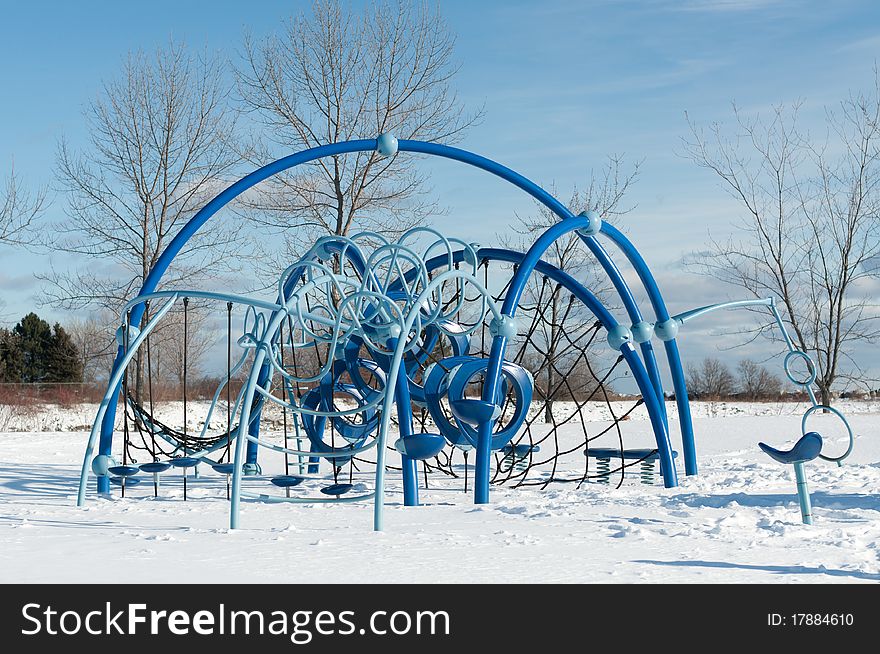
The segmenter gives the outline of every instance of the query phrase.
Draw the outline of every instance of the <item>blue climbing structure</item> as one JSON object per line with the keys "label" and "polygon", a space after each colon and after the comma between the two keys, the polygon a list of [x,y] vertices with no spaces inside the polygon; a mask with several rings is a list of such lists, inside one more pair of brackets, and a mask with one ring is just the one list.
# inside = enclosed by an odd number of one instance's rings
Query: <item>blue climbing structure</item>
{"label": "blue climbing structure", "polygon": [[[398,139],[385,133],[377,138],[330,144],[296,153],[261,167],[222,191],[193,216],[161,254],[138,295],[126,304],[118,335],[119,345],[110,380],[91,431],[83,459],[77,504],[84,504],[90,472],[95,475],[97,493],[108,493],[113,480],[135,480],[140,472],[151,474],[158,494],[159,476],[173,466],[186,471],[202,464],[227,477],[231,528],[240,527],[241,499],[274,502],[327,502],[374,501],[374,529],[382,530],[388,446],[398,455],[405,505],[419,504],[418,462],[432,459],[448,448],[475,452],[473,502],[488,503],[496,455],[511,470],[536,456],[540,449],[517,441],[535,392],[531,371],[508,356],[511,345],[521,334],[520,306],[530,278],[536,274],[562,287],[592,314],[607,343],[635,380],[650,421],[655,447],[644,457],[658,461],[663,484],[669,489],[679,484],[656,345],[661,342],[675,397],[685,474],[697,474],[697,456],[683,368],[676,340],[681,325],[701,312],[671,317],[651,271],[631,241],[592,210],[576,215],[549,193],[515,171],[480,155],[440,144]],[[409,153],[453,160],[503,179],[544,205],[559,217],[525,252],[480,246],[444,236],[430,227],[411,230],[394,242],[377,233],[322,237],[280,276],[274,301],[195,289],[159,290],[163,275],[190,239],[235,198],[271,176],[321,158],[362,152],[381,157],[404,157]],[[149,347],[149,335],[173,306],[192,298],[226,304],[229,349],[239,353],[214,397],[201,434],[177,433],[164,426],[131,399],[126,390],[127,370],[140,347]],[[609,279],[625,315],[619,319],[582,282],[544,259],[555,242],[573,236],[580,240]],[[140,466],[118,465],[112,455],[120,394],[138,429],[149,432],[151,461]],[[285,473],[269,480],[284,496],[253,492],[242,485],[248,476],[260,476],[259,450],[264,447],[285,456]],[[291,443],[286,421],[283,446],[261,437],[261,423],[270,405],[293,415]],[[375,471],[372,490],[339,478],[339,469],[365,456],[374,456]],[[478,274],[480,265],[497,262],[514,267],[502,297],[494,297]],[[619,252],[634,270],[650,305],[647,316],[615,263],[612,252]],[[320,496],[301,497],[293,494],[315,481],[322,461],[334,469],[333,484],[320,488]],[[206,428],[225,391],[226,430],[208,439]],[[480,329],[490,335],[487,353],[474,353],[471,337]],[[244,312],[242,334],[232,341],[232,307]],[[433,429],[415,428],[414,405],[431,417]],[[311,357],[317,368],[305,375],[296,367],[296,358]],[[231,378],[247,371],[242,388],[231,398]],[[389,441],[392,416],[397,423],[398,437]],[[171,444],[160,457],[157,437]],[[442,341],[444,356],[431,360]],[[130,433],[125,409],[125,438]]]}

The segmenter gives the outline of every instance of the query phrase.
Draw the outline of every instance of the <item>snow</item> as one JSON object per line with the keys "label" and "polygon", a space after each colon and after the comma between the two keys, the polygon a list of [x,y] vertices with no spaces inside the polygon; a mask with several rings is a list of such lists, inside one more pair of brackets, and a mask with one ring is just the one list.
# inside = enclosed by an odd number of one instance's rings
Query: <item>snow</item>
{"label": "snow", "polygon": [[[183,503],[180,471],[164,473],[159,499],[146,479],[121,499],[116,488],[111,499],[96,497],[92,479],[86,507],[75,507],[76,484],[93,406],[39,407],[25,415],[6,415],[0,436],[0,582],[518,582],[880,582],[880,403],[841,402],[856,434],[854,454],[842,468],[820,460],[806,464],[814,506],[814,526],[801,525],[792,469],[773,462],[756,447],[760,439],[782,448],[799,436],[803,404],[694,403],[700,475],[686,478],[679,461],[680,487],[672,489],[641,484],[634,473],[622,484],[553,484],[546,489],[493,487],[489,505],[474,506],[460,479],[431,478],[429,490],[420,489],[423,507],[403,507],[399,472],[389,472],[385,533],[372,532],[372,504],[298,505],[242,502],[241,530],[229,531],[225,478],[208,471],[188,482],[188,501]],[[827,452],[842,452],[846,439],[834,416],[813,415],[809,427],[825,434]],[[627,448],[650,445],[650,426],[639,409],[627,423]],[[599,405],[587,407],[591,430],[602,428],[606,409]],[[266,451],[263,464],[268,474],[281,471],[281,455]],[[578,453],[563,460],[572,476],[582,471],[583,456]],[[246,479],[248,490],[279,491],[262,479]],[[180,409],[171,403],[159,409],[173,417]],[[572,426],[562,438],[579,438]],[[673,429],[673,442],[680,452],[680,439]],[[371,474],[356,480],[369,485]]]}

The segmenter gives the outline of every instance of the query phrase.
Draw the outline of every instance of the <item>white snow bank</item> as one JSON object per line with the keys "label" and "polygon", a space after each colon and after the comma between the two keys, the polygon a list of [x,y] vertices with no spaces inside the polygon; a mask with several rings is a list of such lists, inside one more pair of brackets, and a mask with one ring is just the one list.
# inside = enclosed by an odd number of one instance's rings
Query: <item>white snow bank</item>
{"label": "white snow bank", "polygon": [[[678,489],[641,485],[634,474],[620,489],[593,483],[552,485],[548,489],[493,487],[490,505],[473,506],[471,494],[462,492],[462,479],[431,480],[431,489],[421,488],[422,507],[402,507],[399,473],[390,472],[386,533],[371,532],[371,504],[314,505],[242,504],[242,529],[229,532],[225,479],[210,472],[189,483],[189,501],[183,503],[180,473],[165,473],[160,497],[154,500],[149,482],[128,490],[127,497],[95,498],[93,480],[86,508],[75,508],[75,491],[85,438],[83,433],[0,433],[0,582],[145,581],[318,582],[614,582],[880,582],[880,414],[864,403],[840,404],[850,416],[856,435],[855,453],[842,468],[818,461],[806,465],[813,493],[815,525],[801,525],[792,471],[768,459],[755,445],[761,439],[782,447],[799,435],[802,405],[694,404],[701,475],[682,479]],[[844,446],[843,435],[830,416],[817,416],[814,428],[826,432],[829,450]],[[58,424],[85,425],[89,410],[57,410]],[[282,470],[281,456],[269,452],[263,462],[268,475]],[[278,491],[263,479],[247,479],[250,490]],[[582,456],[570,462],[576,475]]]}

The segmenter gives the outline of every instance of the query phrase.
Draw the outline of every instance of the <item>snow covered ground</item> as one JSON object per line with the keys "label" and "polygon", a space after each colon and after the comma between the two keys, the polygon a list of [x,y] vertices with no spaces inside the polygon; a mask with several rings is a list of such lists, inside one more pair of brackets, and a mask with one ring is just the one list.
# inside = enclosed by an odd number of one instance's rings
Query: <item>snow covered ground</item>
{"label": "snow covered ground", "polygon": [[[431,480],[431,489],[420,489],[423,506],[402,508],[399,473],[390,472],[385,533],[371,532],[372,504],[308,505],[242,503],[242,530],[229,531],[225,479],[210,471],[189,484],[189,500],[183,503],[180,473],[166,472],[159,499],[153,498],[151,483],[128,489],[127,497],[97,498],[92,480],[86,508],[75,507],[76,486],[86,434],[80,431],[90,421],[95,407],[44,407],[25,416],[6,415],[0,436],[0,582],[450,582],[878,582],[880,576],[880,403],[841,403],[856,433],[854,454],[842,468],[819,460],[806,465],[813,495],[815,525],[801,525],[792,470],[773,462],[756,447],[759,439],[783,447],[800,435],[801,404],[695,403],[694,410],[701,475],[684,477],[678,489],[642,485],[633,473],[620,489],[595,483],[554,485],[546,489],[493,487],[490,505],[474,506],[460,479]],[[811,417],[810,428],[825,433],[828,452],[844,449],[845,439],[833,415]],[[638,411],[626,425],[638,447],[650,444],[648,422]],[[280,456],[269,453],[264,464],[268,474],[281,470]],[[246,485],[261,492],[276,490],[264,480],[253,479]],[[597,404],[588,418],[601,428],[605,409]],[[582,469],[583,456],[566,459],[574,475]],[[676,431],[672,442],[681,450]]]}

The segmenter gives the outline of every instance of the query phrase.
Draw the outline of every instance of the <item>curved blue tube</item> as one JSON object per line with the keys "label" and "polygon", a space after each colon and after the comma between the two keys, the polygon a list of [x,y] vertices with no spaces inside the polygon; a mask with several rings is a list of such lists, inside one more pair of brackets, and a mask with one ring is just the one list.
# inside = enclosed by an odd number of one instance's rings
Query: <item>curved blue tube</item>
{"label": "curved blue tube", "polygon": [[[616,265],[602,246],[594,236],[587,236],[579,234],[580,239],[594,255],[606,271],[616,290],[624,303],[624,307],[632,325],[642,321],[642,315],[632,294]],[[662,381],[651,341],[647,341],[639,345],[647,370],[650,379],[659,397],[664,397]],[[663,409],[662,413],[664,422],[668,425],[664,402],[662,403]]]}
{"label": "curved blue tube", "polygon": [[[432,155],[459,161],[487,171],[520,188],[551,210],[563,220],[570,220],[574,217],[570,210],[542,188],[513,170],[494,161],[471,152],[439,144],[407,140],[401,140],[398,145],[400,150]],[[622,301],[629,317],[633,324],[642,320],[641,314],[636,302],[625,280],[610,257],[595,237],[579,235],[605,271]],[[645,342],[640,347],[648,373],[660,397],[663,397],[662,382],[651,342]],[[665,423],[667,420],[664,401],[662,414]]]}
{"label": "curved blue tube", "polygon": [[[550,226],[525,253],[508,288],[502,309],[504,315],[514,317],[520,300],[529,278],[546,251],[556,240],[575,230],[586,228],[589,222],[585,217],[573,217]],[[665,484],[669,487],[677,486],[677,482],[666,423],[662,416],[664,410],[658,398],[656,389],[646,373],[642,377],[643,365],[635,366],[631,356],[636,352],[630,343],[621,346],[621,352],[626,357],[645,399],[657,440]],[[488,420],[478,426],[477,457],[475,468],[475,503],[488,503],[490,469],[491,441],[493,421]],[[501,334],[494,336],[484,383],[482,399],[486,402],[493,402],[497,393],[506,346],[506,338]]]}
{"label": "curved blue tube", "polygon": [[[682,441],[683,456],[687,475],[697,475],[697,464],[694,433],[686,383],[677,343],[672,339],[664,343],[666,354],[675,392],[675,399],[678,410]],[[629,240],[614,226],[603,222],[601,232],[616,244],[631,263],[645,288],[658,322],[663,322],[670,318],[665,302],[653,276],[642,256]],[[662,387],[658,387],[662,399]]]}
{"label": "curved blue tube", "polygon": [[[371,150],[375,150],[377,139],[365,139],[325,145],[302,151],[274,161],[254,171],[231,185],[216,196],[194,215],[173,239],[159,257],[145,280],[139,295],[149,294],[155,290],[168,267],[192,236],[214,215],[222,208],[245,191],[277,173],[307,162],[324,157],[347,153]],[[110,404],[102,422],[99,449],[100,454],[110,454],[112,445],[112,437],[119,392],[122,387],[118,385],[111,398]],[[130,317],[130,324],[139,325],[145,308],[143,303],[133,308]],[[115,371],[122,358],[122,348],[119,347],[111,372]],[[106,481],[103,490],[99,479],[99,492],[108,492],[110,483]]]}
{"label": "curved blue tube", "polygon": [[[168,267],[190,238],[220,209],[249,188],[279,172],[323,157],[355,152],[376,150],[378,139],[362,139],[316,147],[282,158],[258,169],[228,187],[209,202],[184,226],[163,252],[145,280],[140,295],[148,294],[155,290]],[[518,173],[487,158],[459,149],[439,144],[408,140],[400,140],[399,150],[438,156],[463,162],[496,175],[523,190],[557,214],[564,222],[577,225],[557,231],[560,235],[585,226],[585,221],[578,222],[568,209],[543,189]],[[636,303],[627,285],[608,255],[594,237],[582,237],[610,278],[634,322],[640,317]],[[110,406],[102,420],[99,453],[110,454],[113,427],[120,388],[118,384],[113,392]],[[538,253],[537,243],[525,254],[529,273],[537,266],[543,253],[555,237],[545,238],[549,232],[557,233],[552,226],[540,239],[543,249]],[[659,380],[652,348],[648,345],[642,349],[649,380]],[[485,389],[494,393],[495,389],[490,387],[499,382],[501,356],[487,371],[487,377],[494,379],[494,384],[487,384]],[[144,309],[142,303],[133,309],[130,318],[131,324],[139,325]],[[514,310],[523,289],[519,288],[514,297],[504,304]],[[496,338],[493,347],[503,353],[505,345],[503,338]],[[488,463],[488,452],[478,452],[478,462]],[[121,347],[114,362],[113,371],[119,366],[122,356]],[[665,405],[661,412],[665,426]]]}

